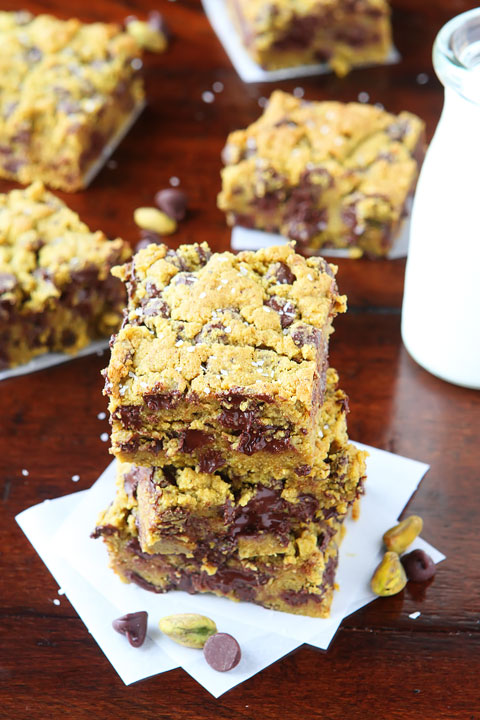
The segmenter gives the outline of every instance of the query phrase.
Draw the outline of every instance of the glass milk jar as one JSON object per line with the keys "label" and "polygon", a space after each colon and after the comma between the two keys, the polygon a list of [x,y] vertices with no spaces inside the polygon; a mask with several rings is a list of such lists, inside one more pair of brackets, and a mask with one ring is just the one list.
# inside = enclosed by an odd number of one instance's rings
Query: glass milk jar
{"label": "glass milk jar", "polygon": [[402,335],[405,346],[413,359],[436,376],[458,385],[480,389],[480,8],[457,16],[444,27],[436,38],[433,53],[434,68],[445,87],[445,102],[441,118],[421,171],[412,212],[410,242],[406,271],[402,318]]}

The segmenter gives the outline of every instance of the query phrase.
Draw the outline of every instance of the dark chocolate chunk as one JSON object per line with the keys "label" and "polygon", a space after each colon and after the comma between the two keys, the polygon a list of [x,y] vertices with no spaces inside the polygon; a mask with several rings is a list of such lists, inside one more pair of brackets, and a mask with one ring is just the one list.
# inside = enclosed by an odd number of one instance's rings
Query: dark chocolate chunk
{"label": "dark chocolate chunk", "polygon": [[114,413],[114,418],[120,421],[123,427],[127,429],[139,429],[142,427],[141,406],[137,405],[124,405],[117,408]]}
{"label": "dark chocolate chunk", "polygon": [[144,642],[146,636],[148,615],[147,611],[141,611],[133,613],[129,613],[112,621],[112,626],[118,633],[126,635],[129,642],[133,647],[140,647]]}
{"label": "dark chocolate chunk", "polygon": [[318,348],[321,346],[321,332],[317,329],[311,326],[298,324],[292,332],[291,338],[297,346],[301,347],[305,345],[312,345]]}
{"label": "dark chocolate chunk", "polygon": [[414,582],[425,582],[434,576],[436,572],[436,567],[434,562],[430,556],[421,549],[416,549],[402,556],[401,561],[406,573],[408,579]]}
{"label": "dark chocolate chunk", "polygon": [[251,428],[242,432],[237,449],[238,451],[250,456],[259,451],[265,451],[273,453],[283,452],[291,447],[289,439],[289,431],[283,437],[277,438],[267,434],[265,429],[260,428]]}
{"label": "dark chocolate chunk", "polygon": [[186,193],[179,189],[173,188],[170,188],[159,191],[155,196],[155,204],[170,217],[178,221],[184,220],[188,199]]}
{"label": "dark chocolate chunk", "polygon": [[173,407],[179,402],[180,394],[177,390],[172,392],[160,393],[148,393],[143,396],[145,402],[148,408],[153,411],[165,410]]}
{"label": "dark chocolate chunk", "polygon": [[236,667],[240,661],[241,657],[241,650],[237,641],[230,635],[226,633],[216,633],[208,638],[204,646],[203,650],[206,661],[212,668],[220,672],[224,672],[229,671]]}
{"label": "dark chocolate chunk", "polygon": [[278,262],[268,271],[267,275],[269,278],[272,274],[277,281],[278,284],[293,284],[297,278],[295,276],[286,263],[282,262]]}
{"label": "dark chocolate chunk", "polygon": [[181,451],[185,453],[191,453],[195,450],[211,443],[213,438],[210,434],[200,430],[188,429],[183,434],[181,447]]}
{"label": "dark chocolate chunk", "polygon": [[279,315],[282,329],[286,328],[292,324],[296,318],[297,314],[295,305],[291,301],[277,297],[272,297],[264,303],[266,305],[276,311]]}
{"label": "dark chocolate chunk", "polygon": [[212,450],[205,452],[199,460],[199,472],[212,473],[225,464],[225,460],[219,451]]}

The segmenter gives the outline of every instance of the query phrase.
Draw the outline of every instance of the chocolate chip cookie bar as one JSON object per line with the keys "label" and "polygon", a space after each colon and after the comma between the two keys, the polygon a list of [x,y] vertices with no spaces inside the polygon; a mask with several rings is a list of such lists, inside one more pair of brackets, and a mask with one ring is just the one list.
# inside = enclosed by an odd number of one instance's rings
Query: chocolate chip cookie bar
{"label": "chocolate chip cookie bar", "polygon": [[252,58],[265,69],[272,70],[293,66],[326,63],[340,76],[346,75],[353,66],[385,62],[392,48],[390,17],[390,6],[386,0],[288,0],[228,0],[230,13],[245,46]]}
{"label": "chocolate chip cookie bar", "polygon": [[122,239],[108,240],[101,231],[91,232],[75,213],[38,182],[27,188],[0,195],[0,368],[6,368],[26,362],[35,356],[50,351],[64,352],[74,354],[96,338],[107,337],[119,327],[125,302],[124,288],[120,282],[109,274],[112,266],[127,260],[132,253]]}
{"label": "chocolate chip cookie bar", "polygon": [[309,480],[297,483],[289,476],[279,480],[272,479],[264,484],[252,482],[250,477],[229,476],[225,471],[211,474],[197,472],[191,468],[175,469],[171,466],[151,468],[122,463],[118,464],[117,495],[114,504],[104,515],[99,523],[103,528],[111,525],[109,517],[117,518],[118,508],[127,505],[135,515],[135,523],[142,552],[154,554],[196,554],[200,546],[215,547],[217,554],[229,555],[235,552],[242,558],[287,553],[293,538],[307,528],[323,528],[330,519],[342,521],[350,507],[362,493],[365,470],[364,454],[348,443],[327,456],[328,475],[313,475]]}
{"label": "chocolate chip cookie bar", "polygon": [[121,460],[152,466],[190,466],[208,474],[225,467],[238,474],[255,473],[258,478],[280,476],[290,470],[299,476],[311,473],[316,447],[319,414],[325,395],[328,340],[334,316],[345,309],[345,298],[338,294],[333,267],[320,258],[305,259],[288,246],[237,254],[211,254],[207,245],[184,245],[174,252],[163,245],[151,245],[137,253],[132,262],[112,271],[127,284],[129,299],[127,315],[123,326],[113,342],[110,363],[105,373],[112,424],[112,452]]}
{"label": "chocolate chip cookie bar", "polygon": [[26,184],[38,179],[53,187],[66,191],[74,191],[85,187],[144,106],[143,82],[139,75],[141,65],[140,50],[134,39],[117,25],[101,23],[84,24],[75,19],[64,21],[48,15],[33,16],[22,12],[0,12],[0,176]]}
{"label": "chocolate chip cookie bar", "polygon": [[[198,543],[190,552],[160,553],[144,552],[139,541],[136,514],[131,507],[131,501],[119,495],[115,502],[102,518],[93,537],[103,537],[108,550],[111,566],[124,582],[135,582],[144,589],[160,593],[172,590],[182,590],[191,593],[207,592],[233,599],[253,602],[267,607],[292,613],[321,617],[328,616],[333,590],[333,585],[338,556],[338,545],[341,538],[341,523],[332,518],[321,524],[307,523],[295,533],[290,533],[284,545],[277,543],[272,554],[260,553],[254,556],[247,551],[242,558],[239,552],[217,539],[211,542]],[[273,521],[275,511],[272,507],[271,516]]]}
{"label": "chocolate chip cookie bar", "polygon": [[275,232],[297,241],[299,250],[312,255],[326,247],[353,249],[357,255],[364,253],[374,257],[385,256],[392,247],[407,213],[408,200],[412,196],[425,150],[424,123],[416,116],[404,111],[396,116],[374,106],[359,103],[309,102],[280,91],[274,91],[261,117],[246,129],[230,133],[223,153],[222,188],[217,204],[225,213],[229,224]]}

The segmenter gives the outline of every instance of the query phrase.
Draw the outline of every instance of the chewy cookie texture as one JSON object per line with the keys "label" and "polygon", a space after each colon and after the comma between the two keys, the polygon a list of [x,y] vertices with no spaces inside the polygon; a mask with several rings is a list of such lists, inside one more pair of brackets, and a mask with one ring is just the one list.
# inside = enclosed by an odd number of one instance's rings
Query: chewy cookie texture
{"label": "chewy cookie texture", "polygon": [[231,15],[246,48],[254,60],[264,68],[270,70],[300,65],[327,63],[340,76],[347,74],[352,67],[373,63],[380,63],[386,60],[392,48],[389,3],[385,0],[227,0]]}
{"label": "chewy cookie texture", "polygon": [[138,72],[141,66],[140,51],[134,39],[117,25],[100,23],[84,24],[75,19],[64,21],[45,14],[34,17],[27,12],[0,12],[0,176],[27,184],[35,180],[41,180],[52,187],[67,191],[75,191],[85,186],[95,169],[108,154],[108,146],[115,144],[144,104],[143,84]]}
{"label": "chewy cookie texture", "polygon": [[345,310],[345,298],[338,294],[333,267],[320,258],[304,259],[290,247],[268,249],[257,253],[211,254],[206,244],[180,247],[176,252],[154,244],[139,252],[131,263],[113,271],[127,284],[129,299],[126,320],[113,343],[111,360],[106,372],[106,389],[112,421],[112,452],[121,459],[143,465],[198,466],[201,472],[211,472],[227,465],[239,474],[254,472],[258,479],[290,469],[300,476],[312,472],[320,411],[324,395],[328,340],[334,315]]}
{"label": "chewy cookie texture", "polygon": [[334,268],[320,258],[304,259],[288,245],[256,252],[212,254],[206,244],[169,249],[153,244],[138,252],[131,262],[112,271],[128,285],[129,299],[124,325],[113,341],[111,361],[105,373],[112,423],[112,451],[118,457],[116,497],[101,516],[93,536],[105,539],[112,567],[123,580],[153,591],[184,590],[191,593],[206,592],[283,611],[321,617],[329,614],[344,518],[363,491],[366,457],[349,442],[346,427],[347,397],[339,387],[337,371],[328,367],[328,339],[334,314],[345,310],[345,298],[338,294]]}
{"label": "chewy cookie texture", "polygon": [[14,190],[7,194],[0,194],[0,367],[5,368],[24,363],[37,355],[50,351],[75,353],[95,338],[108,337],[120,324],[125,300],[122,284],[109,274],[112,266],[128,259],[131,253],[127,245],[120,239],[109,241],[101,231],[91,232],[74,212],[37,182],[23,190]]}
{"label": "chewy cookie texture", "polygon": [[236,479],[233,483],[227,474],[201,474],[189,469],[175,473],[169,468],[157,469],[120,464],[118,468],[117,493],[114,502],[101,517],[94,535],[103,537],[108,547],[112,567],[126,582],[134,582],[156,593],[176,589],[192,592],[209,592],[236,600],[246,600],[287,612],[320,616],[327,616],[332,595],[342,523],[348,508],[361,492],[364,469],[364,456],[349,444],[341,456],[341,470],[331,482],[336,483],[338,493],[348,499],[340,509],[330,508],[322,514],[322,494],[299,494],[292,503],[278,481],[270,486],[251,486]]}
{"label": "chewy cookie texture", "polygon": [[376,107],[359,103],[309,102],[275,90],[261,117],[247,128],[230,134],[223,152],[222,188],[217,204],[226,214],[228,223],[279,233],[296,241],[302,252],[317,253],[322,247],[351,248],[357,255],[384,256],[391,249],[407,213],[408,201],[413,194],[425,149],[424,122],[406,111],[396,116]]}

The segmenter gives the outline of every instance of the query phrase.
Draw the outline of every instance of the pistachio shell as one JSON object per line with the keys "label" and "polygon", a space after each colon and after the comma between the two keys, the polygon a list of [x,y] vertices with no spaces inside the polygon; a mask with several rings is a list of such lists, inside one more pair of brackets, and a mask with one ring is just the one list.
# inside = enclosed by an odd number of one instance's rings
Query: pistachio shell
{"label": "pistachio shell", "polygon": [[383,540],[385,545],[388,550],[401,554],[405,551],[417,536],[421,533],[423,526],[423,521],[421,517],[416,515],[412,515],[387,531],[383,536]]}
{"label": "pistachio shell", "polygon": [[153,207],[139,207],[134,212],[134,221],[141,229],[153,231],[161,235],[168,235],[174,233],[177,228],[177,224],[175,220],[171,218],[165,213]]}
{"label": "pistachio shell", "polygon": [[394,595],[402,591],[407,582],[406,575],[398,554],[395,552],[385,552],[383,559],[376,569],[371,581],[371,589],[376,595],[383,596],[389,596]]}
{"label": "pistachio shell", "polygon": [[216,624],[209,618],[202,615],[190,613],[181,613],[164,617],[159,622],[159,627],[161,631],[174,641],[187,647],[196,648],[201,649],[209,637],[217,632]]}

